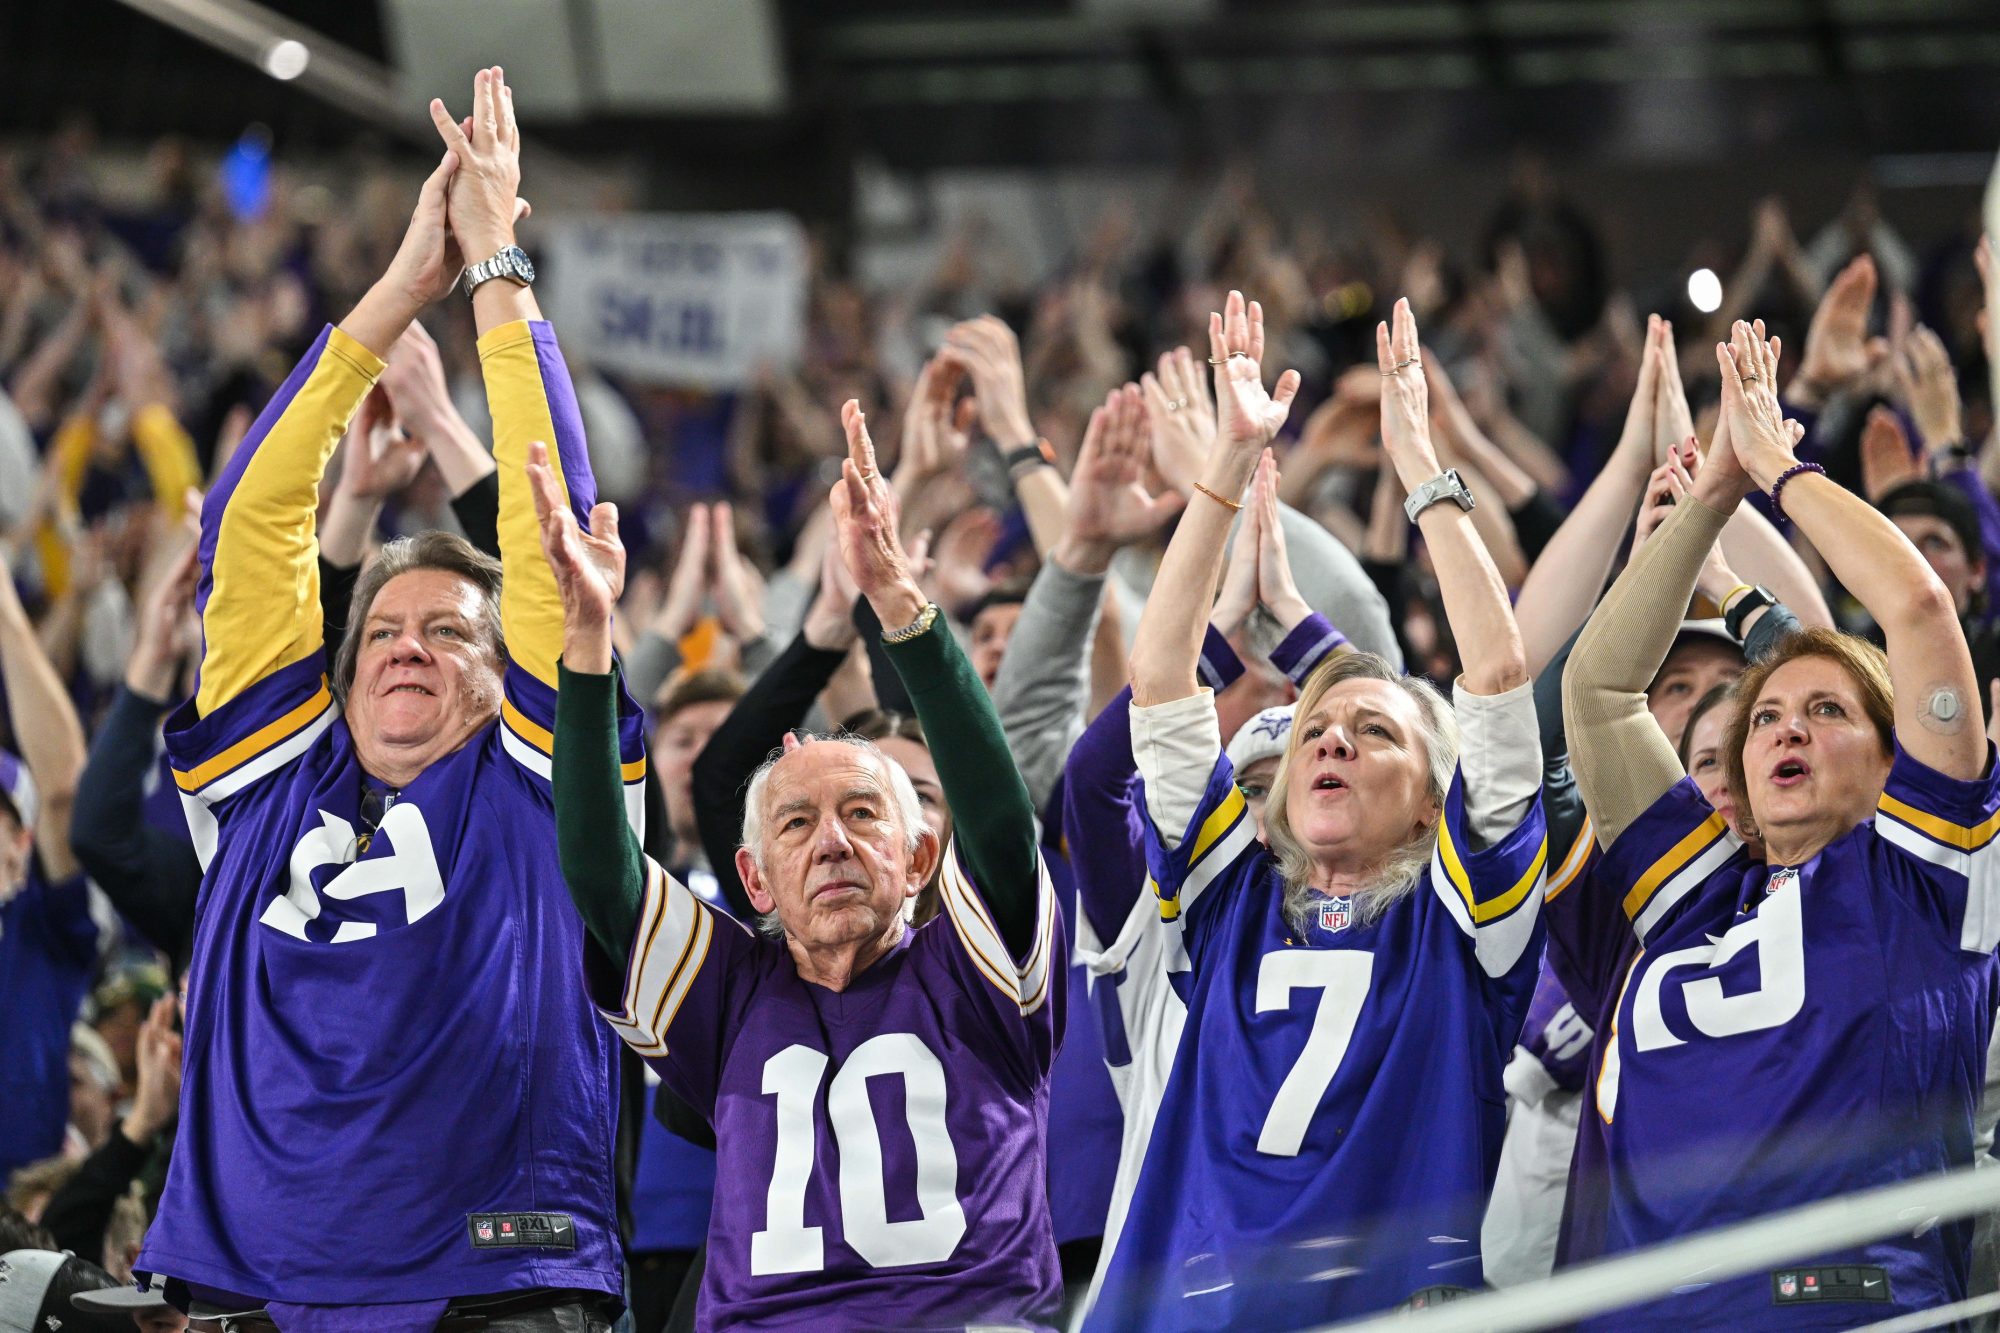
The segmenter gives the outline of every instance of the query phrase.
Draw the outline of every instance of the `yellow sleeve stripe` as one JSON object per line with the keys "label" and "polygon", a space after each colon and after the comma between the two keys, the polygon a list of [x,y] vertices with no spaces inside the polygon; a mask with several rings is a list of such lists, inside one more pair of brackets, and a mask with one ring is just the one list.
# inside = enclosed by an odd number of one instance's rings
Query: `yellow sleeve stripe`
{"label": "yellow sleeve stripe", "polygon": [[1240,790],[1232,786],[1227,795],[1205,821],[1197,833],[1188,863],[1190,870],[1204,858],[1227,834],[1239,818],[1247,815],[1247,804]]}
{"label": "yellow sleeve stripe", "polygon": [[194,792],[265,751],[281,743],[316,719],[332,703],[326,680],[322,677],[320,687],[309,699],[275,720],[189,771],[174,770],[176,785],[184,792]]}
{"label": "yellow sleeve stripe", "polygon": [[2000,831],[2000,811],[1975,826],[1960,825],[1920,810],[1909,804],[1885,793],[1878,799],[1879,810],[1946,845],[1967,852],[1976,851],[1991,842]]}
{"label": "yellow sleeve stripe", "polygon": [[1542,875],[1547,855],[1547,838],[1543,837],[1525,874],[1500,895],[1485,902],[1478,901],[1471,878],[1461,862],[1451,832],[1448,819],[1439,822],[1439,854],[1449,879],[1465,905],[1473,924],[1477,926],[1506,916],[1524,900]]}
{"label": "yellow sleeve stripe", "polygon": [[[503,699],[501,713],[504,724],[521,739],[545,756],[553,756],[553,737],[551,732],[523,714],[510,699]],[[621,779],[627,783],[636,781],[644,776],[646,759],[642,758],[621,765]]]}
{"label": "yellow sleeve stripe", "polygon": [[1567,855],[1552,877],[1545,894],[1545,901],[1552,901],[1577,880],[1590,860],[1595,838],[1594,823],[1586,811],[1584,820]]}
{"label": "yellow sleeve stripe", "polygon": [[1656,891],[1671,877],[1727,833],[1726,825],[1720,813],[1712,813],[1651,866],[1639,879],[1623,900],[1623,908],[1629,919],[1637,920]]}
{"label": "yellow sleeve stripe", "polygon": [[1149,875],[1146,888],[1158,901],[1162,922],[1171,922],[1177,919],[1180,914],[1180,905],[1178,897],[1168,898],[1161,895],[1160,888],[1156,880]]}

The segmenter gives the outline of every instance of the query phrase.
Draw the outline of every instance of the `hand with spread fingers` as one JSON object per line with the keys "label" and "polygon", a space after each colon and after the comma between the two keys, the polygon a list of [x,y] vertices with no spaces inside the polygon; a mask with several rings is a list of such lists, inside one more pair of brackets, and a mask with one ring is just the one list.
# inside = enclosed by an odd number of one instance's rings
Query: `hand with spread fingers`
{"label": "hand with spread fingers", "polygon": [[832,487],[830,498],[835,527],[835,541],[846,568],[860,594],[868,599],[885,629],[893,633],[916,623],[927,605],[897,531],[899,506],[893,489],[879,471],[873,446],[859,402],[850,398],[840,412],[849,450],[841,465],[841,478]]}
{"label": "hand with spread fingers", "polygon": [[1074,572],[1101,572],[1115,551],[1155,533],[1185,502],[1176,492],[1152,496],[1142,484],[1148,414],[1138,385],[1128,384],[1109,393],[1104,404],[1092,412],[1071,482],[1066,527],[1058,558]]}
{"label": "hand with spread fingers", "polygon": [[612,670],[611,619],[625,584],[626,554],[620,538],[617,506],[606,501],[591,510],[589,531],[580,526],[550,465],[547,445],[539,441],[530,443],[526,470],[537,515],[543,552],[554,575],[564,607],[564,662],[573,670],[601,674]]}
{"label": "hand with spread fingers", "polygon": [[1215,409],[1209,389],[1190,349],[1181,346],[1160,356],[1156,371],[1145,372],[1140,381],[1146,404],[1155,465],[1168,484],[1185,496],[1193,495],[1193,486],[1215,444],[1217,426]]}
{"label": "hand with spread fingers", "polygon": [[1266,391],[1261,368],[1265,345],[1264,313],[1259,302],[1246,302],[1239,291],[1230,291],[1223,312],[1210,314],[1209,340],[1217,406],[1218,438],[1225,449],[1255,457],[1274,439],[1284,423],[1302,381],[1295,370],[1285,370],[1272,390]]}

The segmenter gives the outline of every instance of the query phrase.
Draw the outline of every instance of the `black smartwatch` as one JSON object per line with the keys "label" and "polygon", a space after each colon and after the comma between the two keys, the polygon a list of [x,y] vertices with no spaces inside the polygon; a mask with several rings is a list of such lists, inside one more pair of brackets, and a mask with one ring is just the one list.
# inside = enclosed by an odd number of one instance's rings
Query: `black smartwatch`
{"label": "black smartwatch", "polygon": [[1001,451],[1001,458],[1011,478],[1017,482],[1034,467],[1055,465],[1055,455],[1052,447],[1046,439],[1038,439],[1030,443]]}
{"label": "black smartwatch", "polygon": [[1759,584],[1742,593],[1723,614],[1724,625],[1731,637],[1741,643],[1745,637],[1745,623],[1751,614],[1760,608],[1767,608],[1776,604],[1777,599],[1771,591]]}

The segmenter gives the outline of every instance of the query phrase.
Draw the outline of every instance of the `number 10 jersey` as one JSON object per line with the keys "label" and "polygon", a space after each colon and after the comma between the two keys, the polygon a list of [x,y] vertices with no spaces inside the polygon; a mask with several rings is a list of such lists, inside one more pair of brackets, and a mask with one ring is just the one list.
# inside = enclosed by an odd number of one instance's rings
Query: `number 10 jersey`
{"label": "number 10 jersey", "polygon": [[927,1329],[990,1323],[1048,1328],[1062,1294],[1045,1177],[1049,1075],[1061,1034],[1066,980],[1053,886],[1038,859],[1037,928],[1025,959],[1011,958],[953,844],[939,884],[945,910],[838,993],[801,979],[785,944],[755,934],[705,904],[652,862],[625,976],[592,980],[606,1019],[716,1131],[718,1159],[698,1322],[702,1328]]}

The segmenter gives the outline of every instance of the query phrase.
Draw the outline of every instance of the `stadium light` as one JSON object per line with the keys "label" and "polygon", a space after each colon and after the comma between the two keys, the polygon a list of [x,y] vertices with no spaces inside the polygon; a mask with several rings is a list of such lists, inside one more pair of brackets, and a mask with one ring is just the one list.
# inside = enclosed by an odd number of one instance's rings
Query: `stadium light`
{"label": "stadium light", "polygon": [[261,66],[268,75],[280,81],[289,81],[296,78],[305,71],[310,59],[309,47],[297,40],[286,38],[274,42],[266,48],[261,59]]}
{"label": "stadium light", "polygon": [[1688,276],[1687,293],[1690,303],[1699,311],[1705,314],[1714,313],[1722,305],[1723,289],[1719,277],[1712,269],[1704,267],[1694,271]]}

